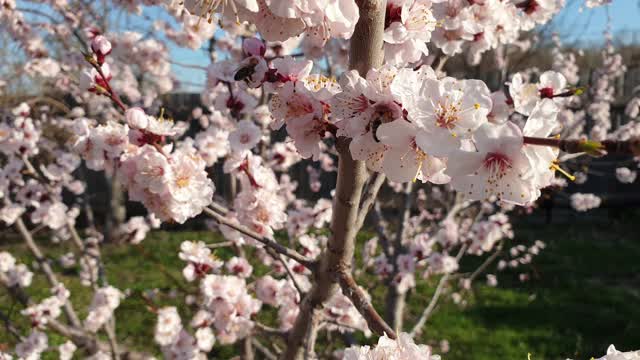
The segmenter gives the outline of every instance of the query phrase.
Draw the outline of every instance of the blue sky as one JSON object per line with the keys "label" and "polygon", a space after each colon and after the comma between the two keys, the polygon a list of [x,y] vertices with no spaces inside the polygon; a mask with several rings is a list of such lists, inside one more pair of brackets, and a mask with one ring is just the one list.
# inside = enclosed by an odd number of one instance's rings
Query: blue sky
{"label": "blue sky", "polygon": [[[608,6],[591,9],[584,7],[584,0],[567,0],[567,5],[554,19],[549,25],[561,35],[563,43],[568,44],[578,43],[582,46],[600,43],[603,39],[603,33],[606,28],[608,13],[611,18],[612,31],[615,37],[626,43],[633,42],[640,43],[640,0],[615,0]],[[199,90],[199,86],[192,84],[202,84],[206,81],[204,71],[173,65],[174,72],[178,79],[189,83],[181,85],[180,90],[190,90],[195,91]],[[177,62],[207,66],[209,61],[205,52],[201,50],[197,51],[171,46],[171,58]]]}
{"label": "blue sky", "polygon": [[610,5],[591,9],[584,7],[584,0],[567,0],[567,5],[553,20],[551,24],[562,37],[564,43],[572,43],[578,41],[584,43],[588,43],[599,42],[603,40],[602,34],[606,27],[608,13],[611,18],[612,31],[615,37],[626,43],[633,42],[640,43],[640,0],[615,0]]}

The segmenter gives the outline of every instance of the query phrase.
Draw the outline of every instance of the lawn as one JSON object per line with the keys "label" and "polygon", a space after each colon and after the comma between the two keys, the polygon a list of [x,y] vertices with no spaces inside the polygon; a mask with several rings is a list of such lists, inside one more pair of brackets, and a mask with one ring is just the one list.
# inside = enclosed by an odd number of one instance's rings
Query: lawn
{"label": "lawn", "polygon": [[[627,350],[640,348],[640,251],[638,216],[614,222],[540,225],[519,225],[514,243],[529,243],[537,239],[545,240],[548,246],[527,269],[532,275],[530,282],[520,283],[517,272],[501,272],[498,277],[500,283],[497,288],[488,287],[480,281],[476,284],[466,306],[455,305],[446,295],[422,335],[420,342],[434,344],[445,338],[450,342],[450,351],[443,358],[453,360],[526,359],[529,352],[533,359],[588,359],[594,355],[602,355],[609,343],[615,343],[619,349]],[[198,291],[195,285],[181,281],[182,262],[176,256],[182,240],[221,241],[217,234],[202,232],[159,232],[150,234],[141,246],[103,246],[108,282],[130,294],[117,311],[117,325],[120,341],[125,344],[142,344],[142,350],[158,353],[152,341],[155,318],[142,294],[153,297],[153,306],[179,305],[183,296],[175,294]],[[426,283],[419,283],[418,290],[409,296],[409,315],[404,323],[411,326],[428,301],[436,279]],[[72,298],[81,317],[85,316],[90,297],[71,272],[64,275],[63,280],[72,293]],[[0,309],[7,313],[23,327],[28,326],[7,295],[0,288]],[[29,264],[31,259],[21,245],[3,238],[0,250],[8,249]],[[39,275],[27,292],[37,299],[47,296],[48,288],[43,278]],[[39,241],[51,257],[63,253],[68,249],[66,245],[54,245]],[[212,358],[227,359],[238,350],[235,346],[229,346],[213,352]],[[13,342],[2,328],[0,332],[0,345]],[[191,311],[187,306],[180,306],[186,324]],[[60,344],[61,339],[51,336],[50,345]],[[217,254],[223,258],[230,255],[220,250]],[[472,267],[470,263],[462,263],[463,267]],[[323,336],[319,346],[327,342]],[[374,303],[379,304],[381,299],[374,298]]]}

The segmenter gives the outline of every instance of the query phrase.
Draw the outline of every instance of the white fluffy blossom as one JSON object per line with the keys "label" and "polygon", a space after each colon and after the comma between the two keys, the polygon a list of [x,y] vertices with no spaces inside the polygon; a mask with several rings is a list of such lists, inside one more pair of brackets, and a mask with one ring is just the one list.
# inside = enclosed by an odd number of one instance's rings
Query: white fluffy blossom
{"label": "white fluffy blossom", "polygon": [[583,212],[599,207],[601,203],[601,198],[593,194],[574,193],[576,194],[571,195],[570,200],[571,205],[576,211]]}
{"label": "white fluffy blossom", "polygon": [[625,167],[621,167],[616,169],[616,178],[622,183],[624,183],[629,184],[634,182],[637,176],[637,172],[629,169],[630,168]]}
{"label": "white fluffy blossom", "polygon": [[98,331],[106,322],[110,320],[116,308],[120,305],[120,301],[124,296],[120,290],[108,285],[107,287],[99,288],[95,293],[91,304],[89,308],[89,312],[84,322],[85,329],[94,333]]}
{"label": "white fluffy blossom", "polygon": [[409,334],[405,333],[399,333],[396,340],[391,339],[385,335],[379,338],[377,345],[372,348],[368,346],[355,346],[345,349],[343,359],[344,360],[390,359],[397,360],[440,360],[440,356],[432,354],[430,346],[424,345],[417,345]]}

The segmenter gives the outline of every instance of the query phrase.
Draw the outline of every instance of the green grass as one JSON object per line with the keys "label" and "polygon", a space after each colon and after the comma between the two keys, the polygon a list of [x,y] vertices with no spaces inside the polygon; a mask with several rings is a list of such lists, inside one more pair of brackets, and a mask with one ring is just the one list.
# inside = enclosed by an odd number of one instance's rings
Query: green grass
{"label": "green grass", "polygon": [[[532,275],[530,282],[522,283],[517,280],[518,272],[499,272],[499,287],[491,288],[478,281],[464,307],[453,304],[448,295],[444,296],[435,314],[430,320],[420,341],[436,345],[440,339],[448,339],[452,350],[443,357],[454,360],[527,359],[527,353],[532,353],[534,359],[585,359],[602,354],[611,342],[621,349],[640,348],[640,241],[637,236],[639,227],[634,218],[621,223],[591,226],[587,224],[534,226],[525,224],[517,228],[515,243],[529,243],[537,239],[543,239],[549,246],[524,269]],[[121,343],[158,354],[153,342],[153,328],[156,318],[140,294],[159,288],[153,301],[155,306],[178,305],[186,324],[193,310],[181,305],[182,294],[174,298],[169,294],[177,288],[173,278],[178,279],[183,291],[197,293],[197,286],[182,281],[181,270],[184,264],[176,257],[182,240],[200,240],[212,242],[220,239],[216,234],[197,232],[156,232],[143,242],[143,250],[133,246],[103,246],[108,282],[130,294],[117,310],[117,327]],[[406,326],[410,327],[429,300],[436,279],[420,282],[417,291],[409,295]],[[80,285],[74,271],[65,273],[62,279],[70,290],[77,312],[84,319],[90,299],[89,292]],[[11,312],[13,318],[22,329],[28,326],[8,296],[0,288],[0,309],[5,313]],[[22,261],[31,264],[32,259],[20,243],[3,239],[0,251],[8,249]],[[41,276],[37,276],[28,292],[35,300],[48,296],[48,287]],[[68,245],[55,245],[39,240],[46,253],[53,257],[68,251]],[[211,358],[227,359],[237,352],[238,346],[228,346],[216,350]],[[372,289],[376,306],[382,303],[383,287]],[[0,346],[15,341],[2,329],[0,333]],[[463,262],[462,266],[470,269],[477,264],[477,258]],[[273,311],[260,316],[266,322],[274,318]],[[341,347],[341,339],[333,337],[331,347]],[[52,335],[49,345],[58,345],[62,340]],[[217,255],[223,258],[231,256],[228,251],[216,251]],[[267,269],[256,265],[256,270],[262,273]],[[328,342],[322,335],[319,346]]]}

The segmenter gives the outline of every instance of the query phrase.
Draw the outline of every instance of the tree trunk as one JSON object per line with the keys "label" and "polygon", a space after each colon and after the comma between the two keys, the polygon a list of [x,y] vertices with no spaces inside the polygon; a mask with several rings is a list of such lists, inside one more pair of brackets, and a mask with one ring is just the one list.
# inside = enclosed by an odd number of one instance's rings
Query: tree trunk
{"label": "tree trunk", "polygon": [[107,178],[108,192],[108,206],[105,221],[105,242],[111,242],[114,240],[114,236],[119,226],[126,221],[126,211],[124,191],[121,183],[117,181],[114,174],[111,178]]}
{"label": "tree trunk", "polygon": [[[350,271],[354,250],[355,239],[357,232],[356,223],[363,186],[367,176],[364,162],[353,160],[349,150],[350,139],[340,137],[336,142],[339,158],[337,183],[333,207],[333,216],[331,225],[332,235],[328,242],[326,252],[320,256],[321,261],[313,276],[313,287],[300,304],[300,312],[293,327],[290,331],[286,350],[283,355],[283,359],[297,359],[301,357],[305,335],[311,333],[309,328],[318,324],[323,304],[337,289],[338,274],[343,270]],[[360,12],[360,17],[351,40],[350,59],[350,68],[357,70],[364,77],[370,68],[377,68],[382,64],[384,23],[386,0],[357,0]]]}

